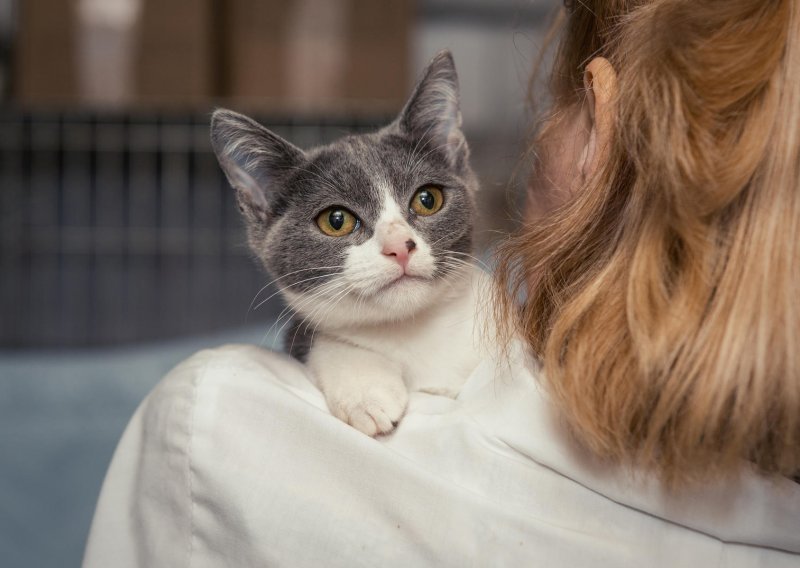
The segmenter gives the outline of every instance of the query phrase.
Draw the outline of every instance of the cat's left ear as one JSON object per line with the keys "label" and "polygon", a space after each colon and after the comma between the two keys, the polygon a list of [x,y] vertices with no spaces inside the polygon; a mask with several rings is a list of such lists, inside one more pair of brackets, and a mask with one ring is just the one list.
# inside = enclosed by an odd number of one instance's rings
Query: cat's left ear
{"label": "cat's left ear", "polygon": [[448,160],[450,166],[458,170],[466,168],[468,162],[469,152],[466,140],[461,130],[462,120],[460,109],[458,79],[452,54],[446,50],[437,54],[428,66],[397,120],[400,129],[418,143],[420,149],[424,148],[429,152],[438,152]]}

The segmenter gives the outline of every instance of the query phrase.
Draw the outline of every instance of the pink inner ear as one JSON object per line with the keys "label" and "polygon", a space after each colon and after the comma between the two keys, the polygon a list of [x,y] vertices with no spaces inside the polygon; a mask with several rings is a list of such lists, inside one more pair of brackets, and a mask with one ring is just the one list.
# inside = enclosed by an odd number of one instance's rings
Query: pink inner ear
{"label": "pink inner ear", "polygon": [[231,160],[224,160],[223,169],[232,187],[237,190],[244,199],[252,206],[263,211],[268,211],[268,205],[262,189],[259,186],[255,179]]}

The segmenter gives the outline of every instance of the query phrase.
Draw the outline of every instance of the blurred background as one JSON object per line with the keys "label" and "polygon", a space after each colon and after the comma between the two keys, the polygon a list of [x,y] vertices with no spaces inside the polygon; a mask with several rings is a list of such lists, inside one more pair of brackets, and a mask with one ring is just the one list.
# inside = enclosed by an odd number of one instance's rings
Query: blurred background
{"label": "blurred background", "polygon": [[283,307],[277,297],[254,310],[250,306],[272,294],[268,278],[250,258],[235,202],[209,148],[208,123],[211,110],[220,105],[250,114],[302,148],[386,124],[399,111],[421,70],[439,49],[452,49],[460,76],[463,118],[475,168],[482,183],[478,245],[482,251],[513,225],[526,172],[519,160],[531,121],[526,109],[527,83],[559,1],[545,0],[0,0],[0,556],[3,566],[78,566],[102,479],[116,443],[135,407],[165,372],[196,349],[232,341],[247,341],[273,347],[282,322],[274,325]]}

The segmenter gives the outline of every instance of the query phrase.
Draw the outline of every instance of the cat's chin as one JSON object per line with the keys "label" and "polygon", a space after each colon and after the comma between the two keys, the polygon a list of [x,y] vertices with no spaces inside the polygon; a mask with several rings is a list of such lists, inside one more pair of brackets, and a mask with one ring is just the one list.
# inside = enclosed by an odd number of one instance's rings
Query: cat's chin
{"label": "cat's chin", "polygon": [[346,301],[342,302],[341,308],[333,319],[337,316],[341,317],[342,323],[352,318],[352,322],[346,323],[382,323],[408,319],[429,308],[439,300],[439,282],[431,279],[406,275],[380,287],[370,294],[353,295]]}
{"label": "cat's chin", "polygon": [[419,311],[427,308],[438,300],[438,282],[434,279],[415,276],[404,275],[383,286],[368,296],[368,303],[380,311],[376,316],[392,320],[403,319],[413,316]]}
{"label": "cat's chin", "polygon": [[[296,306],[302,306],[301,312],[312,320],[316,320],[321,328],[338,328],[396,322],[412,318],[436,306],[461,295],[464,279],[437,279],[405,275],[388,283],[376,286],[375,291],[354,293],[338,297],[334,300],[319,299],[319,305],[311,306],[303,300],[303,295],[287,294],[287,301]],[[328,302],[328,307],[322,307]]]}

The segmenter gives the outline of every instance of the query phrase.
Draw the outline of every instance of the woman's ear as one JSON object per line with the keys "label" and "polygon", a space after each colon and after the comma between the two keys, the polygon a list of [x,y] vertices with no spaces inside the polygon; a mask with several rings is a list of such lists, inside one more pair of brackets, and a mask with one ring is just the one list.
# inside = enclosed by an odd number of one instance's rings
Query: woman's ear
{"label": "woman's ear", "polygon": [[589,131],[586,144],[582,154],[579,166],[583,180],[588,179],[607,158],[613,132],[613,116],[612,105],[617,89],[617,75],[611,63],[606,58],[596,57],[587,66],[584,73],[584,84],[586,91],[586,98],[584,110]]}

